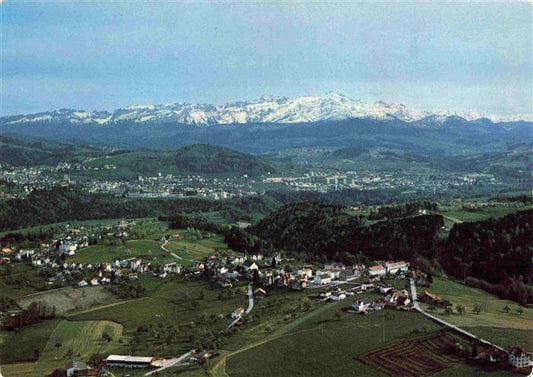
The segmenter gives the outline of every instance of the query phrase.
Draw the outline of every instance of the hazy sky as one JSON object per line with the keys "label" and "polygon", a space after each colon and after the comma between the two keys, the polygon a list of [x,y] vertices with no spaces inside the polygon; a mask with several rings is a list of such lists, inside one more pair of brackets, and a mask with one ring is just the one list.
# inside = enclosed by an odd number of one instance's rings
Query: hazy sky
{"label": "hazy sky", "polygon": [[415,109],[477,110],[492,114],[532,113],[532,5],[527,3],[255,3],[158,2],[154,1],[92,2],[28,2],[7,0],[0,6],[2,39],[1,68],[2,85],[0,112],[4,115],[65,108],[112,110],[125,105],[179,102],[223,103],[259,97],[268,94],[291,97],[337,90],[353,98],[403,103]]}

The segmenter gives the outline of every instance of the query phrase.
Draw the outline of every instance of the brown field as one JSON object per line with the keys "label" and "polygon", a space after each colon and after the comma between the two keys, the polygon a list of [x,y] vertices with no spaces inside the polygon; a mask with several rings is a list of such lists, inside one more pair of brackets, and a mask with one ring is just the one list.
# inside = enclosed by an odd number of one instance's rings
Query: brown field
{"label": "brown field", "polygon": [[21,297],[16,300],[19,306],[25,309],[33,302],[37,302],[46,307],[46,312],[50,314],[55,306],[55,315],[62,315],[68,312],[76,310],[82,310],[96,305],[112,303],[117,301],[116,297],[102,286],[90,286],[86,287],[80,288],[67,287],[43,292]]}
{"label": "brown field", "polygon": [[461,358],[449,352],[449,347],[455,343],[457,339],[447,331],[445,330],[420,338],[406,340],[378,349],[358,355],[357,359],[373,367],[390,376],[401,377],[427,377],[463,362]]}

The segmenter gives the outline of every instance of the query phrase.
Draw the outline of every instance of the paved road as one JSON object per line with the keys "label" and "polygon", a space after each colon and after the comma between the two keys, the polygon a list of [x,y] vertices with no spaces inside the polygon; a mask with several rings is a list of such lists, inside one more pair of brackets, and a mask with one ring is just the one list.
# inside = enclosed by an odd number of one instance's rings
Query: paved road
{"label": "paved road", "polygon": [[247,314],[248,314],[252,311],[254,304],[254,300],[252,287],[252,283],[251,281],[248,285],[248,294],[247,292],[249,302],[248,307],[245,312]]}
{"label": "paved road", "polygon": [[[243,314],[248,314],[252,311],[254,304],[253,291],[252,286],[253,283],[251,281],[248,285],[247,292],[248,299],[249,303],[248,302],[248,307]],[[242,319],[242,314],[241,316],[237,318],[228,325],[228,329],[231,329],[238,321]]]}
{"label": "paved road", "polygon": [[488,341],[478,337],[475,335],[466,331],[435,316],[424,311],[420,306],[417,298],[417,294],[414,280],[410,278],[410,286],[413,304],[413,307],[418,311],[427,317],[466,336],[503,351],[508,352],[505,349]]}
{"label": "paved road", "polygon": [[153,374],[182,363],[184,359],[188,359],[193,352],[193,349],[177,358],[173,358],[165,361],[163,366],[159,368],[149,372],[144,375],[145,376],[149,376]]}

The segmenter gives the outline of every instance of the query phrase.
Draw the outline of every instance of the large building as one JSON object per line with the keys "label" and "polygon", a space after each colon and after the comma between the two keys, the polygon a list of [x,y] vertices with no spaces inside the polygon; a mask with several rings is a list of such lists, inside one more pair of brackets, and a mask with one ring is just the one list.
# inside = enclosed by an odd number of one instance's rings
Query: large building
{"label": "large building", "polygon": [[522,348],[515,347],[510,350],[508,358],[509,358],[509,363],[515,367],[518,368],[523,368],[527,367],[531,365],[531,362],[529,354]]}
{"label": "large building", "polygon": [[106,360],[106,365],[110,367],[114,367],[137,368],[144,368],[149,367],[154,359],[153,357],[138,357],[134,356],[114,355],[109,355]]}

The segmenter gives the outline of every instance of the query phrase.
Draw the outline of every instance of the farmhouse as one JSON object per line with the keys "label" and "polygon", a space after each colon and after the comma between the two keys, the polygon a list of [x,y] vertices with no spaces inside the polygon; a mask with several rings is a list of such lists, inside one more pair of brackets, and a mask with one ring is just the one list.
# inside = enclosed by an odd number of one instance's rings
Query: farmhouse
{"label": "farmhouse", "polygon": [[508,360],[510,364],[517,368],[524,368],[529,366],[532,364],[529,356],[525,349],[517,347],[513,347],[510,351],[508,355]]}
{"label": "farmhouse", "polygon": [[236,309],[235,310],[231,315],[232,318],[236,319],[241,317],[244,312],[244,308],[240,307]]}
{"label": "farmhouse", "polygon": [[153,357],[141,357],[118,355],[110,355],[105,359],[107,367],[113,367],[136,368],[144,368],[149,367],[154,359]]}
{"label": "farmhouse", "polygon": [[89,368],[87,366],[84,362],[74,361],[70,361],[65,365],[66,377],[79,376],[85,376],[98,375],[98,370]]}
{"label": "farmhouse", "polygon": [[380,265],[376,265],[378,266],[373,266],[368,268],[369,275],[372,276],[382,276],[386,274],[386,268]]}

